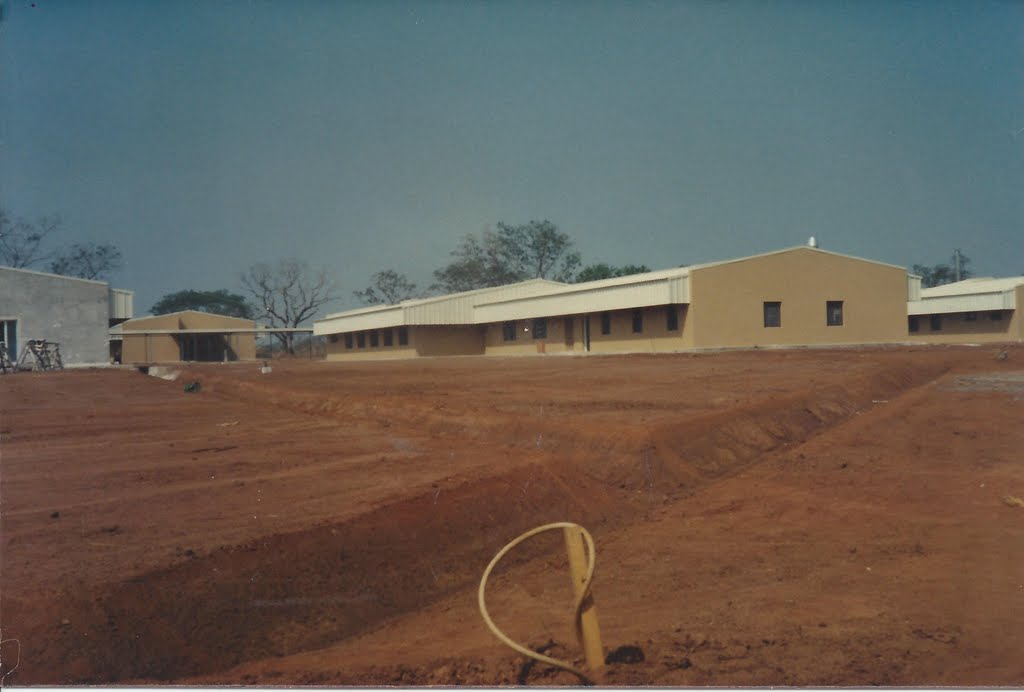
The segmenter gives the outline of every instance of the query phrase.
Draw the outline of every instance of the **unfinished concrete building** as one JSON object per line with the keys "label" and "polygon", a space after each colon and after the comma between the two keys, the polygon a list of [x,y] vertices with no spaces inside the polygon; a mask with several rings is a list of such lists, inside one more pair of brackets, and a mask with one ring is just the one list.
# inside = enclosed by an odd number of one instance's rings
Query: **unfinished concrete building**
{"label": "unfinished concrete building", "polygon": [[16,360],[28,340],[45,340],[58,343],[64,365],[104,365],[110,363],[109,330],[112,325],[132,317],[133,295],[131,291],[111,288],[107,282],[83,279],[23,269],[0,267],[0,341],[4,342],[12,360]]}

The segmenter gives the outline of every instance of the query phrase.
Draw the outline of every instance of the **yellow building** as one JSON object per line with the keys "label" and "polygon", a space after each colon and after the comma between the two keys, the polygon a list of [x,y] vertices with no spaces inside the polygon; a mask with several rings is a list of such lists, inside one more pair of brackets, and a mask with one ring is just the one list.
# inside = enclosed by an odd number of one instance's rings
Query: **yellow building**
{"label": "yellow building", "polygon": [[127,320],[111,330],[112,338],[121,337],[121,361],[127,363],[150,363],[192,361],[223,361],[252,360],[256,359],[255,335],[258,330],[254,320],[245,319],[198,311],[188,310],[168,314]]}
{"label": "yellow building", "polygon": [[1024,303],[1024,276],[1004,278],[974,278],[931,288],[921,289],[919,299],[908,303],[908,332],[911,340],[933,343],[976,343],[1024,341],[1024,319],[1017,308]]}
{"label": "yellow building", "polygon": [[809,247],[799,247],[743,258],[577,284],[535,280],[513,285],[339,313],[314,323],[314,334],[328,335],[327,359],[409,357],[419,355],[655,352],[731,347],[862,344],[898,342],[907,339],[907,304],[920,281],[904,268]]}

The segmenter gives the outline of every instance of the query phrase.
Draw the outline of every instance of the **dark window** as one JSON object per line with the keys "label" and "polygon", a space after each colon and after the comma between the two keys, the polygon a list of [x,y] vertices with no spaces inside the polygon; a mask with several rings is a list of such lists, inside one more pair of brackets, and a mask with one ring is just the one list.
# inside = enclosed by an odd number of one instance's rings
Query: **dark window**
{"label": "dark window", "polygon": [[408,345],[408,331],[407,327],[403,326],[398,328],[398,340],[400,346]]}
{"label": "dark window", "polygon": [[970,322],[977,321],[977,312],[967,312],[964,317],[965,321]]}
{"label": "dark window", "polygon": [[393,332],[391,329],[387,329],[382,332],[383,346],[387,347],[391,347],[393,344]]}
{"label": "dark window", "polygon": [[601,334],[606,335],[610,334],[611,330],[611,320],[610,313],[604,311],[601,315]]}
{"label": "dark window", "polygon": [[827,322],[827,326],[843,326],[843,301],[827,301],[826,318]]}
{"label": "dark window", "polygon": [[919,320],[917,316],[910,316],[908,323],[909,332],[919,332]]}
{"label": "dark window", "polygon": [[502,324],[503,338],[504,341],[516,341],[516,321],[507,321]]}
{"label": "dark window", "polygon": [[350,333],[346,333],[344,336],[345,349],[353,349],[353,335]]}
{"label": "dark window", "polygon": [[17,320],[9,320],[7,321],[0,321],[0,341],[4,342],[9,359],[13,362],[17,360],[19,356],[17,349]]}
{"label": "dark window", "polygon": [[358,348],[365,348],[366,344],[366,336],[364,332],[359,332],[356,336],[357,344]]}
{"label": "dark window", "polygon": [[764,327],[781,327],[781,302],[775,301],[765,301],[763,304],[763,315]]}
{"label": "dark window", "polygon": [[377,330],[370,331],[370,347],[379,347],[379,334]]}
{"label": "dark window", "polygon": [[992,311],[988,314],[990,314],[990,321],[998,321],[1002,320],[1002,311]]}
{"label": "dark window", "polygon": [[666,313],[666,327],[667,331],[675,331],[679,329],[678,314],[678,307],[674,306],[668,306]]}
{"label": "dark window", "polygon": [[545,318],[538,318],[533,320],[533,338],[536,339],[547,338],[547,322]]}
{"label": "dark window", "polygon": [[635,309],[632,314],[632,333],[642,333],[643,329],[643,311],[640,309]]}
{"label": "dark window", "polygon": [[942,320],[940,315],[932,315],[930,318],[930,327],[932,331],[940,331],[942,328]]}
{"label": "dark window", "polygon": [[336,334],[333,334],[329,335],[329,341],[332,343],[337,343],[338,341],[338,335]]}

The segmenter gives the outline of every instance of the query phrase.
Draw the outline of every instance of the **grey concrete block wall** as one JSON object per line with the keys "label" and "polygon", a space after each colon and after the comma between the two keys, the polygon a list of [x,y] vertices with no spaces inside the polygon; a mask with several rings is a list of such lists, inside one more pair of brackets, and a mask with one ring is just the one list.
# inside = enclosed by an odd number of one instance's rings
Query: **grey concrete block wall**
{"label": "grey concrete block wall", "polygon": [[67,365],[82,364],[105,364],[109,362],[108,330],[109,312],[108,283],[79,279],[31,271],[0,267],[0,320],[17,319],[17,354],[11,352],[12,359],[17,358],[28,339],[44,339],[59,342],[63,362]]}

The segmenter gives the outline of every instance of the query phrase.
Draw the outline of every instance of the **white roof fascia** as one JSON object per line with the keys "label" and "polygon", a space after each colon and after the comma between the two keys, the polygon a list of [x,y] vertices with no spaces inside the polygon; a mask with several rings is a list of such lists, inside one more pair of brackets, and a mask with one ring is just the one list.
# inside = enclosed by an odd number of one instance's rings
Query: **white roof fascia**
{"label": "white roof fascia", "polygon": [[369,307],[333,314],[314,322],[314,334],[331,334],[393,327],[398,326],[472,324],[474,305],[491,294],[524,292],[530,295],[563,288],[567,284],[543,279],[532,279],[527,281],[426,298],[403,301],[395,305]]}
{"label": "white roof fascia", "polygon": [[313,335],[321,335],[401,326],[405,325],[404,308],[400,305],[357,310],[350,313],[341,313],[313,322]]}
{"label": "white roof fascia", "polygon": [[1010,291],[1024,284],[1024,277],[1009,277],[1001,278],[983,277],[981,278],[972,278],[953,283],[922,289],[922,299],[952,296],[959,296]]}
{"label": "white roof fascia", "polygon": [[474,322],[478,324],[494,323],[519,319],[581,314],[689,302],[688,270],[674,269],[584,283],[556,292],[478,305],[474,310]]}
{"label": "white roof fascia", "polygon": [[470,290],[456,293],[405,300],[395,304],[364,307],[330,314],[318,321],[328,320],[339,317],[345,317],[380,311],[386,311],[398,307],[416,307],[449,301],[471,296],[480,296],[500,291],[506,291],[514,287],[529,289],[534,286],[539,291],[566,286],[568,284],[541,278],[536,278],[516,283]]}
{"label": "white roof fascia", "polygon": [[908,302],[908,315],[942,314],[1004,310],[1016,310],[1016,298],[1014,290],[1000,293],[986,293],[980,294],[931,298]]}

